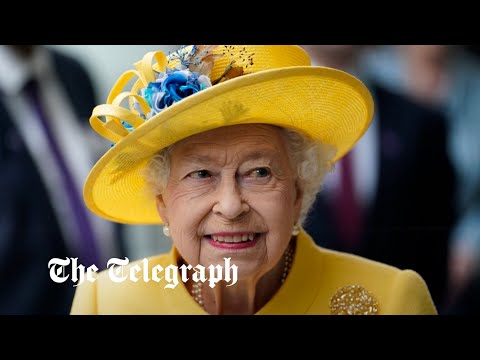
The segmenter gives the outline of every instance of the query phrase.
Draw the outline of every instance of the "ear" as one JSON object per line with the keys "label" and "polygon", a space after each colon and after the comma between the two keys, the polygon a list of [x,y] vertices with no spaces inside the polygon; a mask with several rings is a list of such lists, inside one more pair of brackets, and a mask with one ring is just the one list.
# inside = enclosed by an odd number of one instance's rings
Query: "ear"
{"label": "ear", "polygon": [[298,221],[300,214],[302,205],[303,197],[303,189],[300,185],[298,179],[295,182],[295,191],[294,210],[294,218]]}
{"label": "ear", "polygon": [[169,222],[168,219],[167,211],[165,203],[162,195],[157,195],[156,198],[156,204],[157,210],[161,219],[162,219],[163,223],[167,224]]}

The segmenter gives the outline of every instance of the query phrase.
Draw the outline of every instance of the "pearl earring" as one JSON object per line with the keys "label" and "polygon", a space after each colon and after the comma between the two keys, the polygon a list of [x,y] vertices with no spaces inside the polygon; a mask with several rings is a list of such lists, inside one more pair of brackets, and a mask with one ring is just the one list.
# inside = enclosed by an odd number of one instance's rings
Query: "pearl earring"
{"label": "pearl earring", "polygon": [[163,226],[163,233],[166,237],[170,237],[170,230],[168,224],[167,224]]}
{"label": "pearl earring", "polygon": [[296,223],[293,227],[292,231],[292,235],[295,236],[297,236],[300,232],[300,228]]}

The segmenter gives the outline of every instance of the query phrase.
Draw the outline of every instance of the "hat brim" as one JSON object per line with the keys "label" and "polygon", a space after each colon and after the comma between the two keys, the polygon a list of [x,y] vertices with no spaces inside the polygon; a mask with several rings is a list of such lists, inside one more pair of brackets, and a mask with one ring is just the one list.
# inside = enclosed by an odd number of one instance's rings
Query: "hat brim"
{"label": "hat brim", "polygon": [[334,161],[344,156],[367,130],[373,115],[373,102],[369,91],[358,79],[342,71],[330,68],[306,66],[274,69],[242,76],[216,85],[182,100],[153,117],[112,147],[95,165],[87,178],[84,188],[84,199],[88,208],[98,215],[116,222],[131,224],[161,224],[154,197],[147,191],[143,173],[149,159],[160,150],[191,135],[220,127],[242,124],[263,123],[294,129],[324,143],[332,145],[337,149]]}

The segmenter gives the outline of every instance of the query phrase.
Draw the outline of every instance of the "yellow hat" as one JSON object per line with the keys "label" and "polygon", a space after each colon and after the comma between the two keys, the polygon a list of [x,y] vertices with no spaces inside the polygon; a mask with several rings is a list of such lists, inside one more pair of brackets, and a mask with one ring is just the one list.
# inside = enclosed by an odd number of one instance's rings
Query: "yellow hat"
{"label": "yellow hat", "polygon": [[[373,100],[367,88],[355,77],[336,69],[310,66],[310,59],[304,50],[298,46],[284,45],[269,46],[265,45],[232,45],[202,46],[183,47],[167,57],[161,52],[147,53],[142,60],[135,64],[136,70],[128,70],[117,80],[105,104],[94,107],[90,122],[95,131],[115,143],[92,168],[84,187],[84,199],[88,208],[98,215],[116,222],[135,224],[162,224],[156,209],[155,199],[148,193],[143,176],[143,171],[151,157],[162,149],[189,136],[219,127],[241,124],[262,123],[294,129],[324,143],[333,145],[337,150],[335,161],[347,153],[368,128],[373,115]],[[135,76],[137,80],[129,92],[122,92],[124,88]],[[121,107],[123,102],[129,102],[127,107]]]}

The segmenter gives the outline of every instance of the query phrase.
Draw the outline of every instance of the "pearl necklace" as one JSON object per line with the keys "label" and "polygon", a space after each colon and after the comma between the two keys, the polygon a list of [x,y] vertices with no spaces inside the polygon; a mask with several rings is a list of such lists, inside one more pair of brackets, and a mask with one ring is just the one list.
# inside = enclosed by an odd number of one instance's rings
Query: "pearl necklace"
{"label": "pearl necklace", "polygon": [[[284,283],[290,271],[293,261],[295,249],[291,242],[290,242],[284,254],[284,266],[281,278],[281,284]],[[195,301],[203,308],[204,306],[204,302],[202,292],[202,284],[204,283],[200,282],[195,282],[192,286],[191,294]]]}

